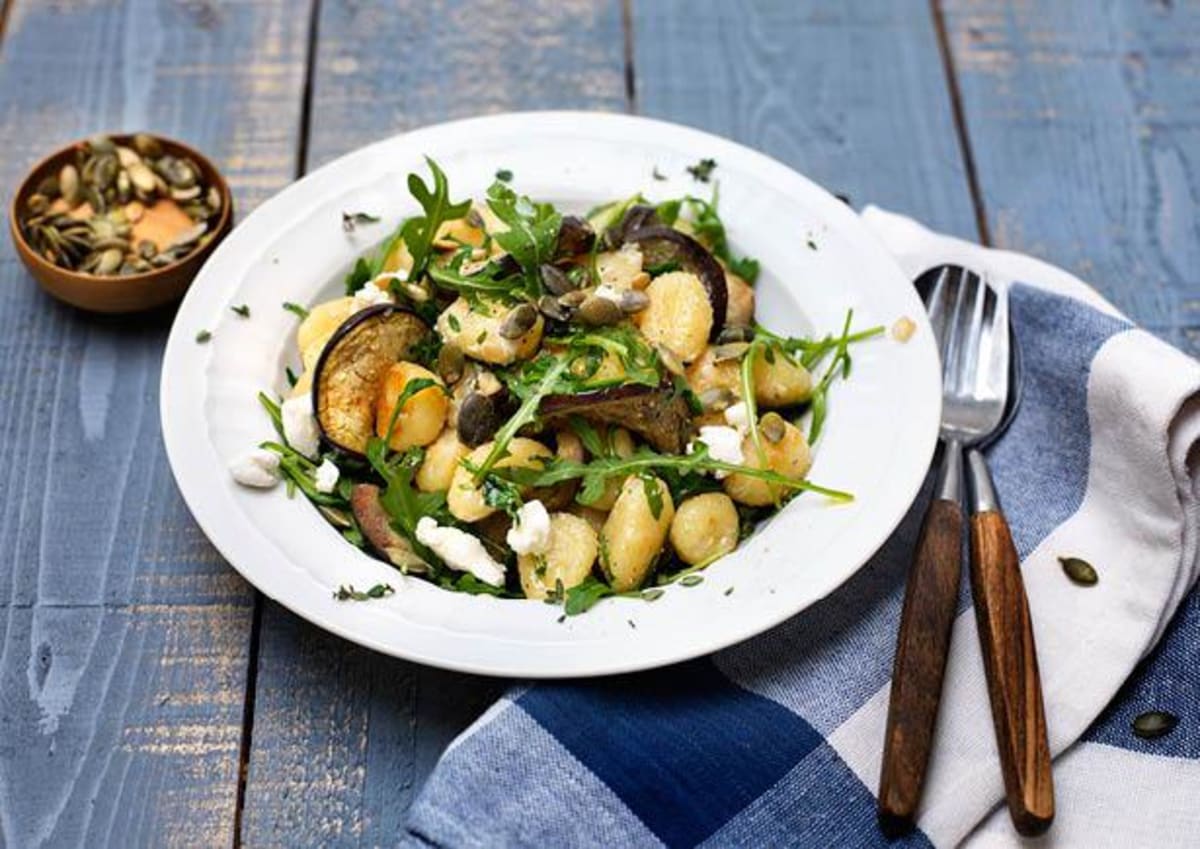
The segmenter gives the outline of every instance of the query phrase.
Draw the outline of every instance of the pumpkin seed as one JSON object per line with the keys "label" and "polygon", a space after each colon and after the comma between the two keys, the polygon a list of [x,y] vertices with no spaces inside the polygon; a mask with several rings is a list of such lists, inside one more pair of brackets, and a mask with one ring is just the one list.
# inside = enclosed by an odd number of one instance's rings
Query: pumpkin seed
{"label": "pumpkin seed", "polygon": [[698,395],[698,399],[703,409],[707,412],[721,412],[734,404],[738,398],[729,388],[715,387],[704,390]]}
{"label": "pumpkin seed", "polygon": [[119,145],[116,148],[116,153],[119,162],[122,167],[127,169],[133,165],[142,161],[140,156],[131,148]]}
{"label": "pumpkin seed", "polygon": [[680,358],[675,352],[663,345],[657,345],[655,348],[661,362],[668,372],[678,376],[685,376],[685,368]]}
{"label": "pumpkin seed", "polygon": [[173,188],[170,193],[171,197],[177,201],[186,201],[193,200],[200,197],[201,189],[198,185],[194,185],[189,188],[183,189]]}
{"label": "pumpkin seed", "polygon": [[45,177],[40,181],[37,187],[36,192],[52,199],[60,196],[59,180],[58,176],[53,174]]}
{"label": "pumpkin seed", "polygon": [[576,317],[580,323],[593,326],[605,326],[615,324],[622,320],[624,314],[620,306],[611,299],[589,295],[579,306]]}
{"label": "pumpkin seed", "polygon": [[161,156],[163,152],[161,145],[157,139],[147,134],[139,133],[134,136],[133,141],[134,148],[142,157],[151,158],[157,158]]}
{"label": "pumpkin seed", "polygon": [[777,413],[773,412],[769,412],[760,419],[759,426],[760,431],[764,437],[773,444],[779,443],[784,437],[786,433],[786,424],[782,417]]}
{"label": "pumpkin seed", "polygon": [[580,290],[575,290],[562,295],[557,299],[559,304],[568,309],[577,309],[588,297],[587,293]]}
{"label": "pumpkin seed", "polygon": [[1175,715],[1166,711],[1152,710],[1143,713],[1136,717],[1131,724],[1132,729],[1135,735],[1143,739],[1156,739],[1170,733],[1177,725],[1180,719]]}
{"label": "pumpkin seed", "polygon": [[88,139],[87,146],[93,153],[114,153],[116,148],[115,143],[108,137],[104,135],[94,135]]}
{"label": "pumpkin seed", "polygon": [[101,253],[95,269],[98,274],[109,274],[119,269],[123,261],[124,255],[122,250],[117,248],[108,248]]}
{"label": "pumpkin seed", "polygon": [[556,266],[549,264],[543,264],[539,269],[539,276],[545,289],[555,295],[563,295],[577,288],[575,284],[568,275]]}
{"label": "pumpkin seed", "polygon": [[1081,586],[1092,586],[1098,583],[1098,574],[1092,565],[1083,559],[1075,557],[1058,557],[1059,561],[1065,574],[1074,583]]}
{"label": "pumpkin seed", "polygon": [[345,529],[353,526],[353,523],[349,515],[344,511],[323,505],[319,505],[318,510],[328,521],[336,527]]}
{"label": "pumpkin seed", "polygon": [[749,347],[749,343],[745,342],[729,342],[713,346],[712,353],[713,361],[718,363],[733,360],[740,360],[745,354]]}
{"label": "pumpkin seed", "polygon": [[211,186],[208,191],[206,197],[206,204],[214,215],[221,210],[222,204],[222,200],[221,193],[216,186]]}
{"label": "pumpkin seed", "polygon": [[716,340],[717,344],[724,344],[742,342],[749,342],[753,340],[754,332],[751,327],[743,326],[726,326],[719,334]]}
{"label": "pumpkin seed", "polygon": [[29,211],[36,214],[44,213],[49,207],[50,203],[49,199],[44,195],[38,193],[34,193],[29,196],[26,201],[26,206]]}
{"label": "pumpkin seed", "polygon": [[531,304],[523,303],[511,310],[501,323],[499,330],[500,335],[506,339],[519,339],[535,327],[539,317],[537,309]]}
{"label": "pumpkin seed", "polygon": [[93,183],[103,192],[114,185],[120,165],[115,155],[106,155],[97,158],[93,173]]}
{"label": "pumpkin seed", "polygon": [[63,166],[58,175],[58,183],[62,197],[69,205],[74,206],[79,200],[80,181],[78,170],[72,165],[68,164]]}
{"label": "pumpkin seed", "polygon": [[629,314],[640,312],[649,306],[650,300],[648,295],[641,291],[635,290],[627,290],[622,293],[618,302],[619,307],[624,313]]}
{"label": "pumpkin seed", "polygon": [[538,308],[542,313],[551,318],[560,321],[565,321],[569,319],[570,314],[569,310],[560,303],[559,300],[550,295],[543,295],[538,302]]}
{"label": "pumpkin seed", "polygon": [[138,163],[128,169],[128,173],[134,187],[140,194],[153,194],[156,190],[156,183],[154,173],[143,163]]}
{"label": "pumpkin seed", "polygon": [[451,344],[445,344],[439,349],[436,367],[439,374],[446,383],[451,384],[456,383],[462,377],[465,366],[465,356],[463,352],[458,346]]}
{"label": "pumpkin seed", "polygon": [[460,441],[469,447],[477,447],[491,439],[501,424],[495,405],[489,396],[478,393],[471,393],[460,403],[457,419],[457,431]]}

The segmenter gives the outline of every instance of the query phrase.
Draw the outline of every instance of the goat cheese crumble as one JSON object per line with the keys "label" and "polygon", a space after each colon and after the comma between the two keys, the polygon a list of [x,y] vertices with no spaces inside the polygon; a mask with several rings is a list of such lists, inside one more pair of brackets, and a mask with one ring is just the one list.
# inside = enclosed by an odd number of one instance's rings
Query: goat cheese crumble
{"label": "goat cheese crumble", "polygon": [[370,307],[385,304],[393,304],[392,295],[387,291],[379,287],[373,282],[369,282],[353,293],[353,301],[352,312],[357,312]]}
{"label": "goat cheese crumble", "polygon": [[340,475],[340,470],[332,461],[326,458],[314,472],[314,484],[317,491],[323,493],[328,494],[333,492],[338,482]]}
{"label": "goat cheese crumble", "polygon": [[289,446],[301,454],[312,459],[317,458],[319,445],[319,432],[313,408],[311,395],[307,392],[296,397],[285,400],[281,407],[281,416],[285,438]]}
{"label": "goat cheese crumble", "polygon": [[239,455],[230,465],[230,471],[235,481],[241,485],[257,488],[271,488],[282,478],[279,471],[280,457],[274,452],[260,448],[256,448]]}
{"label": "goat cheese crumble", "polygon": [[750,428],[750,424],[748,410],[744,401],[740,401],[727,408],[724,412],[724,418],[727,424],[744,434],[748,432]]}
{"label": "goat cheese crumble", "polygon": [[[694,453],[696,441],[702,442],[708,447],[709,455],[712,459],[732,464],[743,465],[745,460],[742,450],[743,434],[733,427],[705,425],[700,428],[698,438],[688,445],[688,453]],[[728,472],[715,470],[714,475],[717,479],[722,479],[727,476]]]}
{"label": "goat cheese crumble", "polygon": [[551,528],[550,517],[543,503],[539,499],[524,503],[518,511],[511,529],[507,532],[506,540],[511,549],[518,554],[543,554],[549,548]]}
{"label": "goat cheese crumble", "polygon": [[442,559],[449,568],[470,573],[480,580],[493,586],[503,586],[505,574],[504,566],[493,559],[487,552],[482,542],[473,535],[452,527],[442,527],[431,517],[423,516],[416,525],[416,536],[418,541],[429,548]]}

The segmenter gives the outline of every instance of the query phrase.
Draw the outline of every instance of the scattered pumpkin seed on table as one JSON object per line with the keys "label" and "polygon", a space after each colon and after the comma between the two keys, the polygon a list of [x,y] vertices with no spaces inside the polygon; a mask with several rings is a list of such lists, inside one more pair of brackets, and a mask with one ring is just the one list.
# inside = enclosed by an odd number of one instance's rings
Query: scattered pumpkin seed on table
{"label": "scattered pumpkin seed on table", "polygon": [[1058,557],[1059,561],[1066,576],[1074,583],[1081,586],[1092,586],[1098,583],[1098,574],[1090,563],[1078,557]]}
{"label": "scattered pumpkin seed on table", "polygon": [[136,134],[128,147],[106,136],[93,136],[76,150],[74,161],[63,165],[57,173],[45,177],[25,202],[25,215],[20,224],[24,236],[35,251],[47,261],[69,270],[104,276],[123,276],[143,273],[172,264],[208,242],[223,204],[219,188],[204,183],[203,172],[193,160],[167,153],[157,138],[146,134]]}
{"label": "scattered pumpkin seed on table", "polygon": [[1169,733],[1178,725],[1179,718],[1170,712],[1155,710],[1144,712],[1136,717],[1130,724],[1135,735],[1143,739],[1156,739]]}

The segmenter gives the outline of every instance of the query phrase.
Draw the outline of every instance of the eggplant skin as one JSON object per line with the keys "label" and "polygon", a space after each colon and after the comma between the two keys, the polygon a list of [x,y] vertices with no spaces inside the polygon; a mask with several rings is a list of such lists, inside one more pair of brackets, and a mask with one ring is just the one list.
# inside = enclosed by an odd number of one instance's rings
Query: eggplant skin
{"label": "eggplant skin", "polygon": [[380,488],[371,484],[356,484],[351,491],[351,508],[359,528],[370,545],[378,554],[405,573],[428,571],[428,565],[414,550],[408,540],[391,527],[389,516],[380,503]]}
{"label": "eggplant skin", "polygon": [[660,453],[683,454],[692,435],[691,413],[686,401],[669,383],[656,387],[634,384],[627,384],[593,392],[574,394],[548,395],[541,403],[539,411],[544,420],[551,422],[572,415],[578,415],[595,422],[620,425],[641,436]]}
{"label": "eggplant skin", "polygon": [[729,296],[724,269],[702,244],[687,234],[666,226],[646,226],[628,232],[625,236],[625,242],[635,242],[641,247],[646,265],[673,260],[698,277],[705,290],[713,312],[713,318],[710,341],[714,341],[725,326]]}
{"label": "eggplant skin", "polygon": [[414,345],[431,332],[427,325],[413,313],[395,305],[378,305],[357,312],[340,325],[326,345],[314,368],[313,405],[323,440],[331,447],[351,456],[362,457],[375,430],[375,400],[384,374],[392,364],[408,358]]}

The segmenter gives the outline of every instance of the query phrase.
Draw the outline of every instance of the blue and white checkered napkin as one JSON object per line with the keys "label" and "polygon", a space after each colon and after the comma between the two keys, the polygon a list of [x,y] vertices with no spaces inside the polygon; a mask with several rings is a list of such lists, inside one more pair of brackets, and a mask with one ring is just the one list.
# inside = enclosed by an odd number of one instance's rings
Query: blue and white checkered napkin
{"label": "blue and white checkered napkin", "polygon": [[[1195,847],[1200,839],[1200,590],[1195,590],[1200,509],[1200,364],[1133,326],[1085,284],[1044,262],[935,235],[909,220],[870,208],[863,218],[894,252],[908,276],[948,261],[1021,283],[1011,289],[1012,316],[1026,367],[1023,403],[1011,427],[989,453],[995,480],[1020,553],[1034,622],[1055,766],[1058,818],[1043,846]],[[763,636],[700,661],[632,676],[517,688],[451,746],[410,813],[410,838],[442,846],[864,846],[886,844],[875,824],[875,799],[894,645],[905,576],[925,500],[923,496],[891,540],[862,571],[829,598]],[[936,743],[917,831],[903,845],[1011,846],[1017,842],[1007,818],[973,613],[964,595],[955,631]],[[1174,732],[1150,741],[1131,734],[1131,719],[1154,708],[1181,718]],[[1101,576],[1098,585],[1083,589],[1067,581],[1056,558],[1071,555],[1091,561]]]}

